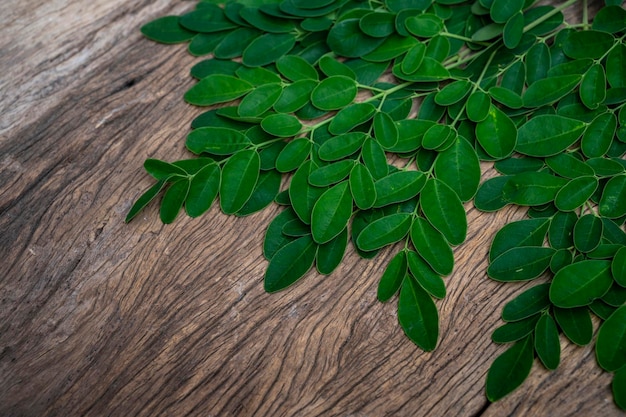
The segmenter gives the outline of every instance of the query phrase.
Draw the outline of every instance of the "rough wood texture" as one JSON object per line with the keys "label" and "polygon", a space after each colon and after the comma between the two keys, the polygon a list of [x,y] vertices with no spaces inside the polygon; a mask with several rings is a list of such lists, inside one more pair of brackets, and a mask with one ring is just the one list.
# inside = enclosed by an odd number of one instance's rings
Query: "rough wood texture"
{"label": "rough wood texture", "polygon": [[290,290],[273,296],[263,293],[262,279],[266,263],[261,255],[262,232],[277,211],[275,207],[244,219],[224,216],[215,209],[200,219],[179,218],[172,226],[160,225],[155,204],[128,226],[122,220],[133,201],[151,182],[140,167],[147,156],[171,160],[187,156],[183,144],[190,120],[201,111],[182,102],[182,93],[194,83],[186,72],[195,61],[182,47],[161,46],[141,38],[138,26],[158,16],[179,13],[193,7],[193,2],[97,0],[4,0],[0,6],[0,260],[0,416],[63,416],[84,415],[139,416],[385,416],[619,415],[610,395],[610,375],[600,372],[591,347],[580,348],[564,342],[563,365],[551,374],[537,364],[523,387],[497,404],[489,405],[484,395],[484,379],[490,363],[505,348],[491,343],[489,333],[498,326],[501,307],[525,285],[500,285],[485,278],[487,247],[494,233],[506,220],[523,217],[518,210],[485,216],[468,205],[470,230],[467,243],[456,251],[457,267],[447,280],[449,296],[438,304],[441,312],[441,340],[435,353],[424,353],[408,341],[397,324],[395,303],[381,304],[376,301],[376,283],[392,253],[386,250],[373,262],[349,254],[340,269],[327,278],[312,274]]}

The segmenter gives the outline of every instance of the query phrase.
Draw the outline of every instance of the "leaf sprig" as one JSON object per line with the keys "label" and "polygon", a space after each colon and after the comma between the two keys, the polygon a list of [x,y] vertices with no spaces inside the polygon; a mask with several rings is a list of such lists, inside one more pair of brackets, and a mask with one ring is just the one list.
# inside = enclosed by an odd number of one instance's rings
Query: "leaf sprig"
{"label": "leaf sprig", "polygon": [[[141,28],[146,37],[162,43],[187,42],[190,54],[210,57],[193,66],[191,73],[199,82],[183,95],[188,104],[212,107],[193,121],[185,146],[198,157],[171,163],[148,158],[143,167],[158,181],[139,198],[125,219],[129,221],[162,192],[160,218],[165,223],[173,222],[182,208],[193,218],[205,213],[218,197],[222,212],[244,217],[275,202],[286,207],[268,226],[262,251],[269,262],[263,286],[270,293],[294,284],[312,268],[328,275],[339,265],[351,240],[361,257],[371,258],[389,244],[400,248],[386,268],[378,287],[378,300],[386,302],[398,294],[398,320],[406,335],[423,350],[435,350],[439,334],[439,318],[435,301],[446,296],[445,280],[454,268],[453,248],[466,240],[467,221],[463,204],[472,200],[478,209],[489,212],[513,204],[528,207],[528,219],[507,224],[496,235],[491,246],[488,276],[500,282],[542,280],[510,301],[501,312],[504,324],[491,334],[495,343],[513,343],[489,368],[485,393],[492,402],[503,397],[525,381],[536,355],[547,369],[556,369],[560,362],[559,331],[575,344],[584,345],[593,341],[592,313],[602,322],[596,338],[597,361],[604,370],[614,373],[613,391],[616,404],[626,410],[626,160],[626,11],[619,1],[606,1],[590,23],[587,2],[583,0],[583,22],[564,22],[563,10],[576,2],[569,0],[558,6],[534,6],[534,0],[391,0],[366,2],[354,0],[238,0],[219,5],[203,0],[187,15],[162,17]],[[493,161],[500,175],[481,183],[480,161]],[[282,174],[289,174],[289,186],[281,191]]]}

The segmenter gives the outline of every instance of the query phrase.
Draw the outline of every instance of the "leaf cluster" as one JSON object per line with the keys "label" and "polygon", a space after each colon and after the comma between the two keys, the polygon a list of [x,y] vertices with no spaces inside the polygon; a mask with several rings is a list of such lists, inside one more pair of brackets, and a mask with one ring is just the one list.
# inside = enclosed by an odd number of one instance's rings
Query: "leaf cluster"
{"label": "leaf cluster", "polygon": [[[466,240],[467,226],[464,204],[471,201],[482,211],[496,211],[510,204],[529,206],[528,219],[508,224],[493,238],[488,275],[497,281],[543,281],[510,301],[501,314],[506,323],[492,334],[494,342],[514,344],[494,361],[487,378],[487,397],[494,402],[520,385],[529,373],[536,354],[547,369],[555,369],[560,361],[559,330],[576,345],[592,342],[591,313],[603,320],[595,346],[600,367],[614,373],[615,402],[624,409],[626,382],[626,165],[623,156],[626,151],[626,12],[619,2],[608,1],[592,20],[575,25],[565,22],[562,11],[576,1],[570,0],[558,6],[535,6],[533,0],[392,0],[365,2],[353,0],[243,0],[219,5],[203,0],[188,14],[160,18],[141,27],[145,37],[164,43],[188,42],[189,53],[206,57],[190,69],[198,82],[183,96],[188,103],[210,108],[193,121],[185,146],[196,158],[172,162],[148,159],[143,166],[157,182],[130,208],[128,222],[161,193],[160,214],[163,223],[172,223],[182,209],[192,218],[207,212],[217,199],[222,212],[245,217],[275,202],[285,207],[266,230],[263,252],[269,263],[263,284],[269,293],[288,288],[314,268],[321,274],[330,274],[339,266],[351,241],[360,257],[371,258],[388,245],[398,249],[379,280],[378,297],[383,303],[397,296],[399,324],[409,338],[425,351],[434,350],[439,339],[439,317],[435,301],[446,296],[445,278],[454,268],[453,248]],[[480,161],[492,161],[501,175],[481,183]]]}

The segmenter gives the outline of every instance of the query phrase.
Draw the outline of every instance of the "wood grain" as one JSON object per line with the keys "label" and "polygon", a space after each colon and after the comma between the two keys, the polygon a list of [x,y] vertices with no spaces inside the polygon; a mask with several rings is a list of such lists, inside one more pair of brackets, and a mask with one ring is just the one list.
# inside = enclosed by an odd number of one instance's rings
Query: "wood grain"
{"label": "wood grain", "polygon": [[592,347],[579,348],[564,342],[563,363],[556,372],[547,372],[537,363],[524,387],[494,405],[484,397],[484,378],[491,362],[505,348],[491,343],[489,333],[498,325],[502,305],[526,285],[501,285],[486,279],[487,249],[494,233],[508,220],[523,218],[521,210],[506,210],[494,215],[481,214],[468,204],[469,241],[455,252],[457,269],[447,280],[448,296],[437,304],[441,312],[441,339],[436,352],[424,353],[408,341],[398,326],[394,301],[384,304],[376,302],[377,281],[394,251],[389,249],[370,262],[348,254],[340,269],[327,278],[313,273],[288,291],[272,295],[263,293],[262,278],[267,264],[261,254],[262,232],[279,210],[276,206],[246,218],[227,217],[214,208],[199,219],[180,218],[172,225],[161,225],[155,204],[127,226],[122,221],[135,198],[152,183],[140,166],[147,157],[175,160],[189,156],[183,146],[189,123],[202,110],[183,104],[182,95],[193,83],[187,71],[196,61],[182,47],[157,45],[142,38],[137,27],[155,17],[190,10],[195,2],[88,0],[7,0],[0,7],[0,260],[0,416],[313,416],[532,415],[536,416],[619,415],[610,395],[610,375],[598,371]]}

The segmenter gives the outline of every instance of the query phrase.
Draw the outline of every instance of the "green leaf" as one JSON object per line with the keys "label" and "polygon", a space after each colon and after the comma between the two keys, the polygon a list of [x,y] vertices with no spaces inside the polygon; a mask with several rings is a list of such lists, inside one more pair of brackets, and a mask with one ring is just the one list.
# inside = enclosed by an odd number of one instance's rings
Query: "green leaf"
{"label": "green leaf", "polygon": [[190,151],[196,154],[200,154],[204,152],[216,155],[230,155],[247,148],[252,144],[246,135],[234,129],[219,127],[201,127],[191,131],[187,137],[186,146]]}
{"label": "green leaf", "polygon": [[354,18],[339,21],[332,27],[328,34],[327,41],[328,45],[332,51],[341,56],[352,58],[362,57],[372,51],[383,42],[385,38],[377,38],[369,36],[361,31],[359,25],[360,19]]}
{"label": "green leaf", "polygon": [[612,372],[618,370],[626,365],[626,305],[623,305],[614,312],[600,327],[597,338],[596,345],[596,354],[599,365],[607,371]]}
{"label": "green leaf", "polygon": [[173,183],[166,191],[161,202],[160,213],[160,219],[165,224],[169,224],[174,221],[183,205],[188,193],[190,185],[190,182],[187,178]]}
{"label": "green leaf", "polygon": [[138,198],[129,211],[125,219],[126,223],[130,222],[134,217],[154,199],[165,186],[166,182],[165,179],[159,181],[147,190]]}
{"label": "green leaf", "polygon": [[579,92],[581,100],[588,108],[593,109],[597,108],[606,98],[606,78],[604,68],[599,64],[595,64],[585,73],[582,79]]}
{"label": "green leaf", "polygon": [[196,35],[196,32],[188,30],[179,24],[179,16],[164,16],[148,23],[141,27],[142,34],[148,38],[154,41],[167,44],[172,44],[189,41]]}
{"label": "green leaf", "polygon": [[534,339],[535,343],[535,349],[541,361],[548,370],[555,370],[558,366],[560,362],[560,343],[558,330],[556,324],[550,315],[544,313],[539,320],[536,326]]}
{"label": "green leaf", "polygon": [[331,185],[340,182],[348,176],[355,165],[354,161],[350,160],[342,160],[337,162],[325,165],[312,171],[309,177],[309,183],[314,186],[323,187]]}
{"label": "green leaf", "polygon": [[282,93],[282,88],[280,84],[276,83],[261,85],[244,97],[238,107],[238,112],[241,117],[259,117],[272,108]]}
{"label": "green leaf", "polygon": [[474,199],[474,203],[475,207],[482,211],[490,212],[499,210],[507,205],[508,201],[504,198],[503,191],[511,176],[500,176],[491,178],[481,184]]}
{"label": "green leaf", "polygon": [[569,75],[555,76],[538,80],[531,84],[525,92],[522,98],[525,107],[534,108],[553,103],[562,98],[572,91],[580,82],[582,77],[576,74]]}
{"label": "green leaf", "polygon": [[467,221],[463,205],[454,190],[441,180],[435,178],[427,180],[421,192],[420,203],[423,213],[429,221],[438,231],[442,233],[448,242],[452,245],[460,245],[465,239],[467,231]]}
{"label": "green leaf", "polygon": [[296,169],[309,157],[312,148],[312,144],[310,140],[306,138],[298,138],[289,142],[278,155],[276,162],[276,169],[280,172],[286,173]]}
{"label": "green leaf", "polygon": [[210,5],[212,6],[199,8],[191,12],[185,14],[180,17],[180,24],[191,31],[200,32],[218,32],[236,28],[236,25],[225,16],[223,10],[215,5]]}
{"label": "green leaf", "polygon": [[258,179],[260,171],[260,159],[258,153],[254,150],[242,150],[233,155],[224,165],[222,172],[222,179],[220,185],[220,207],[225,214],[234,214],[242,208],[251,196]]}
{"label": "green leaf", "polygon": [[544,283],[527,289],[505,305],[502,312],[502,320],[510,322],[524,319],[548,309],[550,305],[550,301],[548,296],[550,283]]}
{"label": "green leaf", "polygon": [[272,220],[265,233],[263,248],[263,254],[266,259],[269,260],[274,257],[277,251],[293,240],[291,237],[285,236],[282,232],[284,226],[288,223],[298,219],[295,212],[290,208],[281,212]]}
{"label": "green leaf", "polygon": [[452,272],[454,263],[453,254],[449,245],[441,233],[434,228],[427,220],[421,217],[416,217],[413,222],[410,232],[411,241],[419,254],[433,269],[438,274],[444,276],[448,275]]}
{"label": "green leaf", "polygon": [[398,141],[392,148],[386,148],[389,152],[402,153],[417,150],[421,145],[423,136],[428,129],[435,125],[435,123],[429,120],[409,119],[406,119],[396,122],[398,130]]}
{"label": "green leaf", "polygon": [[364,60],[376,63],[383,63],[388,64],[391,60],[400,56],[409,50],[419,42],[414,37],[404,37],[394,34],[384,39],[384,41],[372,51],[362,57]]}
{"label": "green leaf", "polygon": [[210,208],[218,193],[221,177],[221,172],[217,164],[212,163],[207,165],[195,174],[191,180],[187,198],[186,196],[185,207],[187,214],[191,217],[198,217]]}
{"label": "green leaf", "polygon": [[291,113],[300,109],[310,102],[311,93],[317,85],[316,80],[306,79],[302,79],[286,86],[282,90],[282,92],[274,105],[275,110],[280,113]]}
{"label": "green leaf", "polygon": [[251,91],[253,88],[252,84],[229,75],[213,74],[202,79],[198,83],[185,93],[185,100],[190,104],[201,106],[208,106],[231,101],[240,97]]}
{"label": "green leaf", "polygon": [[531,206],[544,204],[553,201],[559,191],[568,181],[542,171],[540,172],[524,172],[511,177],[503,187],[503,194],[505,199],[510,202],[520,205],[526,205]]}
{"label": "green leaf", "polygon": [[443,20],[435,14],[428,13],[424,13],[406,19],[404,23],[407,30],[415,36],[429,38],[434,36],[440,33],[444,27]]}
{"label": "green leaf", "polygon": [[418,42],[411,47],[406,53],[402,59],[400,69],[402,73],[407,74],[411,74],[418,70],[422,63],[425,56],[426,49],[426,45],[422,42]]}
{"label": "green leaf", "polygon": [[524,33],[524,18],[523,13],[519,12],[512,16],[507,20],[503,29],[503,41],[506,47],[510,49],[516,48],[520,43],[523,37]]}
{"label": "green leaf", "polygon": [[306,224],[311,224],[311,214],[315,203],[326,189],[325,188],[315,187],[309,184],[308,179],[311,172],[318,167],[310,160],[307,160],[297,169],[292,178],[289,188],[289,196],[294,210],[302,221]]}
{"label": "green leaf", "polygon": [[437,309],[432,299],[410,276],[403,281],[398,304],[398,318],[401,326],[408,338],[425,351],[432,351],[436,347],[439,330],[439,323]]}
{"label": "green leaf", "polygon": [[498,102],[512,109],[518,109],[523,107],[523,101],[521,97],[515,92],[503,87],[493,86],[488,91],[489,96]]}
{"label": "green leaf", "polygon": [[350,172],[349,182],[352,195],[355,203],[358,208],[364,210],[372,208],[376,200],[376,192],[374,180],[367,167],[361,164],[355,164],[351,163],[353,166]]}
{"label": "green leaf", "polygon": [[311,220],[311,225],[314,241],[320,244],[326,243],[342,232],[347,225],[352,213],[352,197],[350,193],[348,181],[345,181],[334,186],[323,193],[314,205]]}
{"label": "green leaf", "polygon": [[576,178],[586,176],[594,176],[594,170],[580,158],[576,157],[574,153],[561,153],[547,158],[546,157],[545,161],[550,169],[560,176],[567,178]]}
{"label": "green leaf", "polygon": [[395,32],[395,14],[383,12],[372,12],[365,15],[360,19],[359,24],[361,31],[367,35],[378,38],[383,38],[388,36]]}
{"label": "green leaf", "polygon": [[377,293],[377,297],[380,302],[385,302],[392,298],[400,289],[407,272],[407,266],[406,251],[399,251],[392,259],[387,266],[379,282]]}
{"label": "green leaf", "polygon": [[593,119],[593,120],[587,128],[581,141],[581,149],[584,155],[590,158],[600,157],[606,154],[610,148],[617,129],[617,117],[612,113],[603,113]]}
{"label": "green leaf", "polygon": [[219,74],[224,75],[234,76],[237,69],[241,67],[240,63],[213,58],[211,59],[203,60],[192,67],[190,71],[191,75],[196,78],[202,79],[211,75]]}
{"label": "green leaf", "polygon": [[589,311],[586,307],[568,308],[553,307],[553,312],[556,320],[559,326],[567,338],[577,345],[584,346],[591,342],[593,335],[593,326]]}
{"label": "green leaf", "polygon": [[554,248],[533,246],[524,246],[520,247],[513,247],[495,258],[489,266],[487,272],[488,276],[493,279],[499,281],[522,281],[535,279],[539,276],[548,268],[551,258],[555,252]]}
{"label": "green leaf", "polygon": [[404,72],[402,68],[402,64],[397,64],[393,66],[392,71],[393,75],[405,81],[422,82],[437,82],[445,80],[449,78],[450,74],[446,68],[439,62],[431,57],[425,56],[417,69],[409,74]]}
{"label": "green leaf", "polygon": [[435,102],[439,105],[444,106],[449,106],[458,102],[464,98],[469,92],[472,86],[472,84],[467,80],[459,80],[451,83],[447,85],[436,94],[434,98]]}
{"label": "green leaf", "polygon": [[318,60],[318,65],[321,71],[328,77],[333,76],[345,76],[352,79],[356,80],[356,75],[354,71],[349,67],[343,63],[327,55],[325,55]]}
{"label": "green leaf", "polygon": [[563,41],[562,46],[564,53],[569,57],[573,59],[588,58],[597,59],[603,56],[613,45],[615,40],[611,34],[604,32],[593,30],[587,30],[583,31],[570,31]]}
{"label": "green leaf", "polygon": [[519,158],[511,157],[506,159],[500,160],[495,162],[494,167],[499,173],[506,175],[512,175],[524,172],[534,171],[538,171],[544,167],[544,161],[540,159],[525,157]]}
{"label": "green leaf", "polygon": [[422,141],[422,147],[427,150],[442,150],[446,148],[449,142],[452,142],[456,139],[457,135],[456,131],[450,126],[441,124],[433,124],[424,134]]}
{"label": "green leaf", "polygon": [[491,101],[489,95],[488,95],[482,91],[479,90],[472,92],[468,99],[467,104],[465,109],[468,117],[471,121],[478,123],[486,119],[489,115],[491,107]]}
{"label": "green leaf", "polygon": [[144,163],[144,167],[149,174],[158,180],[166,180],[176,176],[181,177],[187,177],[187,172],[183,169],[173,164],[163,161],[156,159],[147,159]]}
{"label": "green leaf", "polygon": [[329,275],[338,267],[342,260],[348,243],[348,229],[344,228],[342,232],[331,240],[330,241],[319,246],[316,259],[316,267],[321,274]]}
{"label": "green leaf", "polygon": [[287,33],[292,32],[295,28],[293,21],[285,19],[277,19],[264,13],[259,9],[255,7],[246,7],[241,9],[239,13],[242,18],[251,25],[259,29],[264,32],[275,33]]}
{"label": "green leaf", "polygon": [[606,184],[599,203],[599,211],[601,216],[612,218],[618,218],[626,214],[626,175],[619,175],[610,179]]}
{"label": "green leaf", "polygon": [[566,249],[573,246],[573,229],[578,217],[574,212],[558,212],[553,217],[550,223],[548,236],[550,245],[556,249]]}
{"label": "green leaf", "polygon": [[543,244],[549,225],[549,219],[538,218],[540,219],[529,219],[512,222],[507,224],[498,231],[495,236],[490,247],[489,258],[491,262],[510,249],[517,247],[538,247]]}
{"label": "green leaf", "polygon": [[[616,160],[614,160],[602,157],[597,158],[592,158],[587,160],[586,163],[588,165],[592,168],[596,175],[600,177],[610,177],[617,176],[623,173],[626,167],[621,163]],[[617,186],[620,181],[618,181],[614,184]],[[617,187],[618,190],[621,187]]]}
{"label": "green leaf", "polygon": [[612,88],[626,87],[626,82],[623,75],[623,69],[626,64],[626,46],[622,43],[612,49],[607,56],[606,63],[606,77],[609,84]]}
{"label": "green leaf", "polygon": [[296,117],[288,114],[282,114],[272,114],[264,118],[261,123],[261,126],[266,132],[279,137],[291,137],[297,135],[302,128],[302,125]]}
{"label": "green leaf", "polygon": [[312,267],[318,248],[318,246],[310,236],[305,236],[289,243],[277,251],[271,259],[267,268],[264,280],[264,290],[270,293],[276,292],[286,288],[294,283],[303,276]]}
{"label": "green leaf", "polygon": [[491,337],[493,342],[502,344],[503,343],[509,343],[517,341],[531,334],[535,329],[536,324],[541,316],[538,314],[513,322],[508,322],[494,330]]}
{"label": "green leaf", "polygon": [[327,78],[321,82],[313,90],[311,94],[311,100],[314,106],[322,110],[335,110],[346,106],[352,102],[356,96],[357,92],[357,87],[354,80],[344,76],[334,76]]}
{"label": "green leaf", "polygon": [[610,271],[611,263],[605,260],[584,260],[567,266],[563,268],[555,274],[550,289],[550,299],[554,305],[564,308],[569,308],[583,306],[590,304],[594,300],[603,296],[609,289],[613,281]]}
{"label": "green leaf", "polygon": [[497,159],[505,158],[511,154],[515,148],[518,134],[517,129],[515,125],[508,116],[495,106],[491,105],[490,109],[485,119],[477,123],[476,128],[476,136],[478,141],[485,151],[491,156]]}
{"label": "green leaf", "polygon": [[276,65],[279,72],[286,78],[292,81],[307,80],[318,80],[319,76],[315,68],[304,59],[296,55],[285,55],[276,61]]}
{"label": "green leaf", "polygon": [[372,251],[402,240],[407,234],[411,226],[411,215],[407,213],[397,213],[383,217],[372,222],[363,229],[356,239],[356,244],[362,251]]}
{"label": "green leaf", "polygon": [[525,1],[523,0],[494,0],[491,5],[490,10],[490,15],[493,21],[497,23],[503,23],[507,22],[510,18],[523,9]]}
{"label": "green leaf", "polygon": [[525,59],[526,75],[526,83],[530,86],[539,80],[545,79],[551,66],[551,56],[550,51],[545,42],[536,43],[527,51]]}
{"label": "green leaf", "polygon": [[495,23],[491,23],[482,27],[473,33],[470,39],[475,42],[483,42],[491,40],[499,36],[503,33],[504,25]]}
{"label": "green leaf", "polygon": [[223,59],[230,59],[240,57],[243,53],[243,52],[251,42],[263,33],[254,28],[246,27],[241,27],[227,34],[215,48],[213,53],[216,58]]}
{"label": "green leaf", "polygon": [[569,147],[582,135],[586,126],[585,122],[556,115],[540,115],[534,117],[519,128],[517,144],[515,150],[520,153],[531,156],[544,157],[558,154]]}
{"label": "green leaf", "polygon": [[615,255],[611,265],[611,271],[615,282],[623,287],[626,287],[626,246],[622,246]]}
{"label": "green leaf", "polygon": [[407,254],[408,267],[412,275],[423,289],[427,291],[433,297],[441,299],[445,297],[446,293],[445,283],[441,277],[414,251],[408,251]]}
{"label": "green leaf", "polygon": [[573,211],[583,205],[594,193],[598,186],[598,181],[596,177],[588,176],[584,176],[573,179],[562,188],[557,194],[554,202],[556,207],[561,211]]}
{"label": "green leaf", "polygon": [[481,172],[479,160],[475,150],[464,137],[458,136],[450,147],[444,151],[439,153],[435,162],[434,168],[436,177],[451,188],[463,202],[469,201],[475,195],[479,185]]}
{"label": "green leaf", "polygon": [[242,62],[249,67],[259,67],[273,63],[293,49],[296,43],[296,35],[289,33],[267,33],[260,36],[254,40],[244,49],[242,57]]}
{"label": "green leaf", "polygon": [[238,216],[246,216],[258,212],[266,207],[274,201],[279,192],[282,178],[279,172],[275,170],[260,172],[259,177],[251,196],[242,208],[235,214]]}
{"label": "green leaf", "polygon": [[369,137],[364,142],[361,149],[361,157],[364,164],[372,175],[375,180],[378,180],[388,175],[388,166],[386,156],[384,150],[378,142]]}
{"label": "green leaf", "polygon": [[608,5],[600,9],[596,14],[593,20],[592,29],[603,31],[610,33],[616,33],[626,28],[626,9],[620,7],[623,3],[620,1],[615,1],[613,6],[608,4],[611,2],[604,2]]}
{"label": "green leaf", "polygon": [[375,182],[376,198],[374,207],[382,207],[391,204],[408,200],[416,196],[422,189],[426,182],[426,177],[422,172],[409,170],[407,171],[400,171],[392,173],[385,177]]}
{"label": "green leaf", "polygon": [[353,154],[359,150],[368,136],[367,134],[360,132],[351,132],[330,138],[319,147],[318,154],[321,159],[327,161],[336,161]]}
{"label": "green leaf", "polygon": [[486,387],[486,393],[487,397],[490,401],[494,402],[502,398],[520,386],[529,375],[534,359],[533,345],[531,335],[517,342],[494,360],[487,374]]}
{"label": "green leaf", "polygon": [[374,130],[374,134],[378,142],[385,148],[391,148],[398,143],[399,135],[398,128],[391,116],[384,112],[377,112],[374,116],[373,126]]}
{"label": "green leaf", "polygon": [[603,224],[600,218],[592,214],[586,214],[579,218],[574,227],[573,235],[574,245],[577,250],[584,253],[590,252],[600,244],[603,228]]}
{"label": "green leaf", "polygon": [[372,104],[364,102],[359,103],[353,103],[341,109],[333,118],[328,128],[331,133],[337,135],[345,133],[362,124],[370,120],[374,115],[376,109]]}

